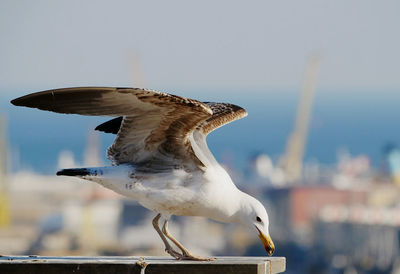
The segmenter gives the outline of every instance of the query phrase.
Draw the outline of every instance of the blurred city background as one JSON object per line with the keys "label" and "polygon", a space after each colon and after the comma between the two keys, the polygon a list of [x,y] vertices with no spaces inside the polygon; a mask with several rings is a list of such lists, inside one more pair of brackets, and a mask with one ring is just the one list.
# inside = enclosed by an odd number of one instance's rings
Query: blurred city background
{"label": "blurred city background", "polygon": [[[2,0],[0,4],[0,218],[0,254],[81,255],[165,255],[162,243],[150,223],[155,214],[134,202],[93,183],[74,178],[56,177],[59,168],[108,165],[104,150],[112,143],[114,136],[94,132],[94,128],[107,118],[57,114],[11,106],[10,100],[28,93],[54,88],[80,86],[124,86],[145,87],[205,101],[230,102],[244,107],[250,116],[215,131],[208,138],[209,148],[229,172],[238,187],[261,199],[270,214],[271,233],[276,245],[276,256],[287,257],[287,273],[400,273],[400,126],[400,34],[400,1],[202,1],[198,2],[180,1],[20,1]],[[193,253],[201,255],[265,256],[265,250],[255,234],[235,225],[220,224],[203,218],[175,217],[170,229]]]}

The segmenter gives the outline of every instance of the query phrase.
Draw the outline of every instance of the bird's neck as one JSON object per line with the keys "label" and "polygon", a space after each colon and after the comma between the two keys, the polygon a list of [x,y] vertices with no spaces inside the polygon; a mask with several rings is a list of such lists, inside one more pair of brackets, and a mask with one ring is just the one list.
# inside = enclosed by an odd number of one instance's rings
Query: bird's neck
{"label": "bird's neck", "polygon": [[229,198],[224,201],[224,212],[221,212],[224,218],[223,222],[232,223],[236,223],[240,222],[240,213],[242,205],[242,204],[241,200],[244,193],[238,189],[235,189],[235,191],[230,193]]}
{"label": "bird's neck", "polygon": [[235,204],[233,207],[235,208],[235,212],[232,216],[231,218],[231,222],[238,223],[247,223],[248,215],[251,209],[250,208],[250,201],[255,199],[255,198],[244,192],[238,189],[236,195],[236,199]]}
{"label": "bird's neck", "polygon": [[208,169],[208,176],[213,180],[218,177],[218,181],[214,181],[214,183],[209,185],[213,187],[210,187],[206,192],[209,199],[213,201],[211,208],[207,206],[207,214],[205,215],[213,219],[221,222],[234,223],[242,222],[242,212],[244,207],[246,207],[246,200],[248,199],[249,195],[243,192],[237,188],[226,171],[220,166],[215,167]]}

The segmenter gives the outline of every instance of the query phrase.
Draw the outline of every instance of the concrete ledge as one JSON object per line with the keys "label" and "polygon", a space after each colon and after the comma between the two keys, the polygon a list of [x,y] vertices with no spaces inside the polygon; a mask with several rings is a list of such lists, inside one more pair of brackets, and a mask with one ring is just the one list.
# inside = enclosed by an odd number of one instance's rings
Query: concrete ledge
{"label": "concrete ledge", "polygon": [[218,273],[261,273],[265,274],[280,273],[285,272],[286,262],[284,257],[217,257],[217,261],[207,262],[185,261],[177,261],[168,257],[114,257],[110,256],[106,257],[52,257],[30,256],[0,256],[0,273],[14,273],[18,274],[37,273],[55,273],[59,274],[70,273],[139,273],[143,274],[174,273],[178,274],[188,273],[192,274],[205,273],[209,274]]}

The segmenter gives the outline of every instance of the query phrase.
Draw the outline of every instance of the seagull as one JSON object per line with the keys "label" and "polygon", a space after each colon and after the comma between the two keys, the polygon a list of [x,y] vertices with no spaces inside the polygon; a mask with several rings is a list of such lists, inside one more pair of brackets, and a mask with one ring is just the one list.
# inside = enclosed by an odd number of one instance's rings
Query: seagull
{"label": "seagull", "polygon": [[107,151],[107,156],[113,165],[102,167],[74,168],[59,170],[56,175],[73,176],[97,183],[120,194],[135,200],[144,207],[158,213],[151,223],[165,245],[165,251],[177,260],[187,260],[208,261],[216,258],[205,258],[194,255],[172,236],[168,229],[168,221],[172,215],[189,216],[202,216],[221,222],[242,224],[257,233],[268,255],[272,255],[275,248],[269,232],[269,219],[266,209],[257,199],[238,189],[226,171],[215,159],[207,146],[206,137],[212,131],[228,123],[247,116],[247,112],[241,107],[227,103],[203,102],[166,93],[139,88],[89,87],[74,87],[49,90],[30,94],[10,101],[15,105],[66,114],[75,114],[95,116],[110,116],[114,118],[96,127],[96,130],[117,135],[114,141]]}

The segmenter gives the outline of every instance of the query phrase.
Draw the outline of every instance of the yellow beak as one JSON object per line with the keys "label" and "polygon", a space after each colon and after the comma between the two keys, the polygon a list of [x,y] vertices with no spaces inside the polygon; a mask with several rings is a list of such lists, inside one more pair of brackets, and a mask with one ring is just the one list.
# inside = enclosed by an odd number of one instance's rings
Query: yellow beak
{"label": "yellow beak", "polygon": [[266,236],[256,227],[259,233],[259,235],[258,235],[264,246],[266,251],[270,257],[271,255],[272,257],[272,253],[273,255],[275,249],[274,244],[270,236]]}

